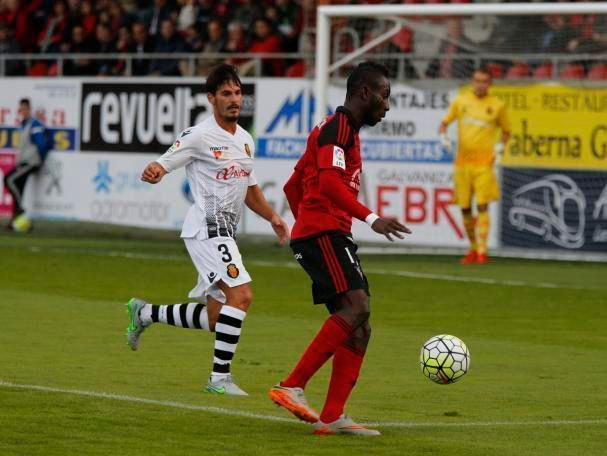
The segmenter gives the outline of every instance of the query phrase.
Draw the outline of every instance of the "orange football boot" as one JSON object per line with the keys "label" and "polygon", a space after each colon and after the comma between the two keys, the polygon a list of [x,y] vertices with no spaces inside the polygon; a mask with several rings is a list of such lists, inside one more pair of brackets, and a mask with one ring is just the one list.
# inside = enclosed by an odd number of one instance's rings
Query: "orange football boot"
{"label": "orange football boot", "polygon": [[301,420],[310,423],[316,423],[319,419],[318,413],[311,408],[308,404],[302,388],[294,387],[285,387],[277,383],[269,392],[269,398],[276,404],[286,409]]}

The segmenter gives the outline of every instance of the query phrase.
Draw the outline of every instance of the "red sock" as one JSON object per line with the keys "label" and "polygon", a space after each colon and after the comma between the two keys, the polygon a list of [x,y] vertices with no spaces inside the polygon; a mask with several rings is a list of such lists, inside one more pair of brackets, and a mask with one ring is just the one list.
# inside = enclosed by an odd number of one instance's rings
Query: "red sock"
{"label": "red sock", "polygon": [[333,315],[327,319],[314,339],[308,347],[295,368],[286,380],[281,382],[281,386],[292,387],[298,387],[305,388],[308,381],[333,354],[347,339],[352,331],[352,327],[344,319],[337,315]]}
{"label": "red sock", "polygon": [[324,423],[329,423],[338,419],[343,413],[345,404],[358,378],[364,357],[364,351],[346,345],[342,345],[336,350],[333,361],[333,366],[331,378],[326,401],[324,407],[320,416],[320,420]]}

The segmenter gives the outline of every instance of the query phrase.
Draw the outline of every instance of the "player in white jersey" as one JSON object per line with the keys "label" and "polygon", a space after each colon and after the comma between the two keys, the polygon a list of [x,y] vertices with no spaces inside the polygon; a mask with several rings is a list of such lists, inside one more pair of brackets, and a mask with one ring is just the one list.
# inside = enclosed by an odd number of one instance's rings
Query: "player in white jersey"
{"label": "player in white jersey", "polygon": [[287,241],[289,234],[288,226],[269,205],[257,183],[253,169],[254,141],[250,134],[237,124],[242,100],[241,82],[233,66],[221,65],[211,72],[206,83],[208,98],[213,107],[213,115],[201,123],[183,131],[171,147],[157,160],[147,165],[142,174],[142,180],[154,184],[160,182],[164,175],[184,165],[194,201],[186,215],[181,235],[199,275],[197,284],[188,295],[193,302],[171,305],[153,305],[134,297],[127,304],[130,321],[127,331],[127,342],[133,351],[138,348],[140,335],[145,328],[156,322],[187,328],[202,329],[216,333],[213,369],[204,391],[212,393],[238,395],[247,395],[232,381],[230,366],[236,349],[244,318],[252,301],[251,278],[244,265],[235,238],[236,229],[245,205],[270,222],[282,246]]}

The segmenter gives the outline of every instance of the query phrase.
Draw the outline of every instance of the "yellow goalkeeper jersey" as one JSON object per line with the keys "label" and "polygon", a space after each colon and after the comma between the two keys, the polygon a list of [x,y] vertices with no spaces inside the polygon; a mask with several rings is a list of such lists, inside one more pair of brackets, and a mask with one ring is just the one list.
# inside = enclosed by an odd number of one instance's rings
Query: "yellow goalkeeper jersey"
{"label": "yellow goalkeeper jersey", "polygon": [[489,95],[479,98],[471,92],[459,94],[452,102],[446,115],[443,120],[446,125],[456,120],[458,121],[458,145],[455,165],[490,165],[493,160],[493,149],[496,142],[498,127],[507,132],[510,130],[505,104],[499,98]]}

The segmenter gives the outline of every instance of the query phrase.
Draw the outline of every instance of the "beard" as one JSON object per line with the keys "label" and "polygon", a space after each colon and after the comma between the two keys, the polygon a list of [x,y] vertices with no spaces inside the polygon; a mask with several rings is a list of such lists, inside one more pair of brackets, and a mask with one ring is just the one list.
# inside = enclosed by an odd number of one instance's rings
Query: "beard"
{"label": "beard", "polygon": [[369,126],[374,126],[382,120],[381,114],[379,112],[375,111],[376,112],[369,113],[366,117],[364,123]]}
{"label": "beard", "polygon": [[237,121],[239,118],[240,112],[240,108],[236,111],[232,111],[231,109],[226,109],[226,110],[223,115],[223,116],[226,120],[233,121]]}

